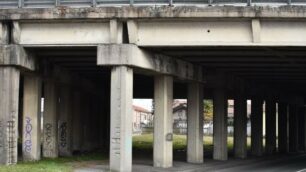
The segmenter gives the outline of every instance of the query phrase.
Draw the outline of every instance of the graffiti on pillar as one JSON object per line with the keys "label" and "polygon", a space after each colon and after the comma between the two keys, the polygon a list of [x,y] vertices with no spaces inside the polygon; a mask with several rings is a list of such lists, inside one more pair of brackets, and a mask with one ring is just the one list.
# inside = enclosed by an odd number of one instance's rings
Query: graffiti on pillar
{"label": "graffiti on pillar", "polygon": [[4,138],[3,127],[3,123],[4,122],[0,121],[0,154],[2,154],[4,150]]}
{"label": "graffiti on pillar", "polygon": [[66,147],[67,145],[67,122],[63,122],[60,126],[60,146],[62,147]]}
{"label": "graffiti on pillar", "polygon": [[31,141],[32,130],[33,128],[31,122],[31,118],[27,117],[26,118],[25,122],[26,120],[25,130],[24,135],[25,133],[24,140],[25,138],[24,144],[24,148],[25,152],[31,152],[32,148],[32,139]]}
{"label": "graffiti on pillar", "polygon": [[51,134],[52,136],[52,126],[53,128],[52,124],[48,123],[45,125],[45,142],[47,147],[50,148],[51,147],[52,139]]}
{"label": "graffiti on pillar", "polygon": [[120,127],[116,127],[115,130],[115,131],[113,135],[111,140],[112,150],[113,151],[115,155],[120,156]]}
{"label": "graffiti on pillar", "polygon": [[17,143],[16,132],[15,134],[16,129],[14,117],[13,120],[9,121],[7,121],[7,126],[8,142],[8,152],[7,150],[8,156],[8,164],[13,164],[17,163],[17,148],[16,150]]}

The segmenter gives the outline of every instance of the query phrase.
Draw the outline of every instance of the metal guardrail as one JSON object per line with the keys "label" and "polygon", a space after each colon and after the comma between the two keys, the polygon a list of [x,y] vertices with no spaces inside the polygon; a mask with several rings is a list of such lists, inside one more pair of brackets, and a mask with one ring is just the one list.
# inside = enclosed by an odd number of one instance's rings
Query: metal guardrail
{"label": "metal guardrail", "polygon": [[243,5],[249,6],[253,5],[270,4],[277,4],[300,5],[306,5],[306,0],[0,0],[0,8],[47,8],[59,6],[83,7],[93,7],[107,5],[165,5],[177,5],[175,4],[182,5],[220,5],[224,4]]}

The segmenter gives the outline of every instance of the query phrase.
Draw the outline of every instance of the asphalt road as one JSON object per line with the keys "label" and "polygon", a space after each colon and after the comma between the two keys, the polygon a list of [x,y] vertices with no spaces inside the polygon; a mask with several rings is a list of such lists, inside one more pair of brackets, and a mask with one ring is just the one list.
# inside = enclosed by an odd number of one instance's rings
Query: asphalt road
{"label": "asphalt road", "polygon": [[[306,172],[306,154],[296,154],[294,155],[276,155],[260,157],[250,157],[244,160],[231,158],[227,161],[217,161],[210,159],[205,159],[203,164],[191,164],[184,161],[175,161],[173,167],[165,169],[163,168],[157,168],[153,167],[152,160],[146,159],[133,159],[133,172]],[[98,163],[96,164],[92,164],[86,167],[87,168],[76,169],[75,172],[108,172],[108,163],[102,164]]]}

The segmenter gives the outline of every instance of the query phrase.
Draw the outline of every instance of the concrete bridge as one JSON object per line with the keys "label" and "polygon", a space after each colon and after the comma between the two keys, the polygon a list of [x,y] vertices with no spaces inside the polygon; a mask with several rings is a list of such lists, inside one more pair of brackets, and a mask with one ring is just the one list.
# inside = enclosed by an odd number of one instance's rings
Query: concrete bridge
{"label": "concrete bridge", "polygon": [[[22,138],[22,157],[24,161],[34,161],[44,157],[72,156],[73,151],[89,151],[99,147],[110,149],[110,170],[115,171],[132,171],[132,98],[155,98],[154,145],[153,166],[167,168],[173,165],[172,142],[172,98],[188,98],[188,132],[187,161],[191,163],[203,163],[202,122],[203,98],[214,99],[214,144],[213,159],[228,160],[226,109],[228,99],[235,99],[235,126],[234,151],[237,158],[247,158],[246,133],[246,102],[249,98],[252,103],[252,155],[259,156],[266,154],[306,151],[306,120],[305,116],[306,80],[306,7],[299,1],[290,0],[300,5],[265,4],[261,5],[205,6],[180,5],[176,6],[151,6],[75,7],[61,6],[50,8],[34,8],[22,6],[18,8],[2,8],[0,12],[0,163],[6,165],[17,163],[18,151],[17,144],[18,138]],[[263,105],[264,101],[266,112],[266,142],[263,150]],[[41,98],[44,98],[44,107],[43,122],[41,122]],[[278,122],[278,145],[276,128]],[[39,130],[43,123],[43,133]],[[41,137],[43,140],[41,152]]]}

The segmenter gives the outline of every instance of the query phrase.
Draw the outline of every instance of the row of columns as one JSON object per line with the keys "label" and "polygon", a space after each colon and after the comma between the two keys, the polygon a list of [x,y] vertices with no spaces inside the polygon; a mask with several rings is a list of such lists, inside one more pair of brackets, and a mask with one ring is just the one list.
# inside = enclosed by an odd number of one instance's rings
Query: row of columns
{"label": "row of columns", "polygon": [[[132,116],[133,82],[133,69],[126,66],[118,66],[112,68],[111,75],[111,124],[110,167],[110,171],[132,171],[132,130],[131,123]],[[173,153],[172,148],[173,134],[172,121],[173,85],[173,77],[166,75],[155,75],[154,94],[155,105],[154,128],[154,149],[153,156],[154,166],[165,168],[173,166]],[[188,86],[188,126],[187,161],[193,163],[203,163],[203,100],[202,87],[200,83],[192,82]]]}

